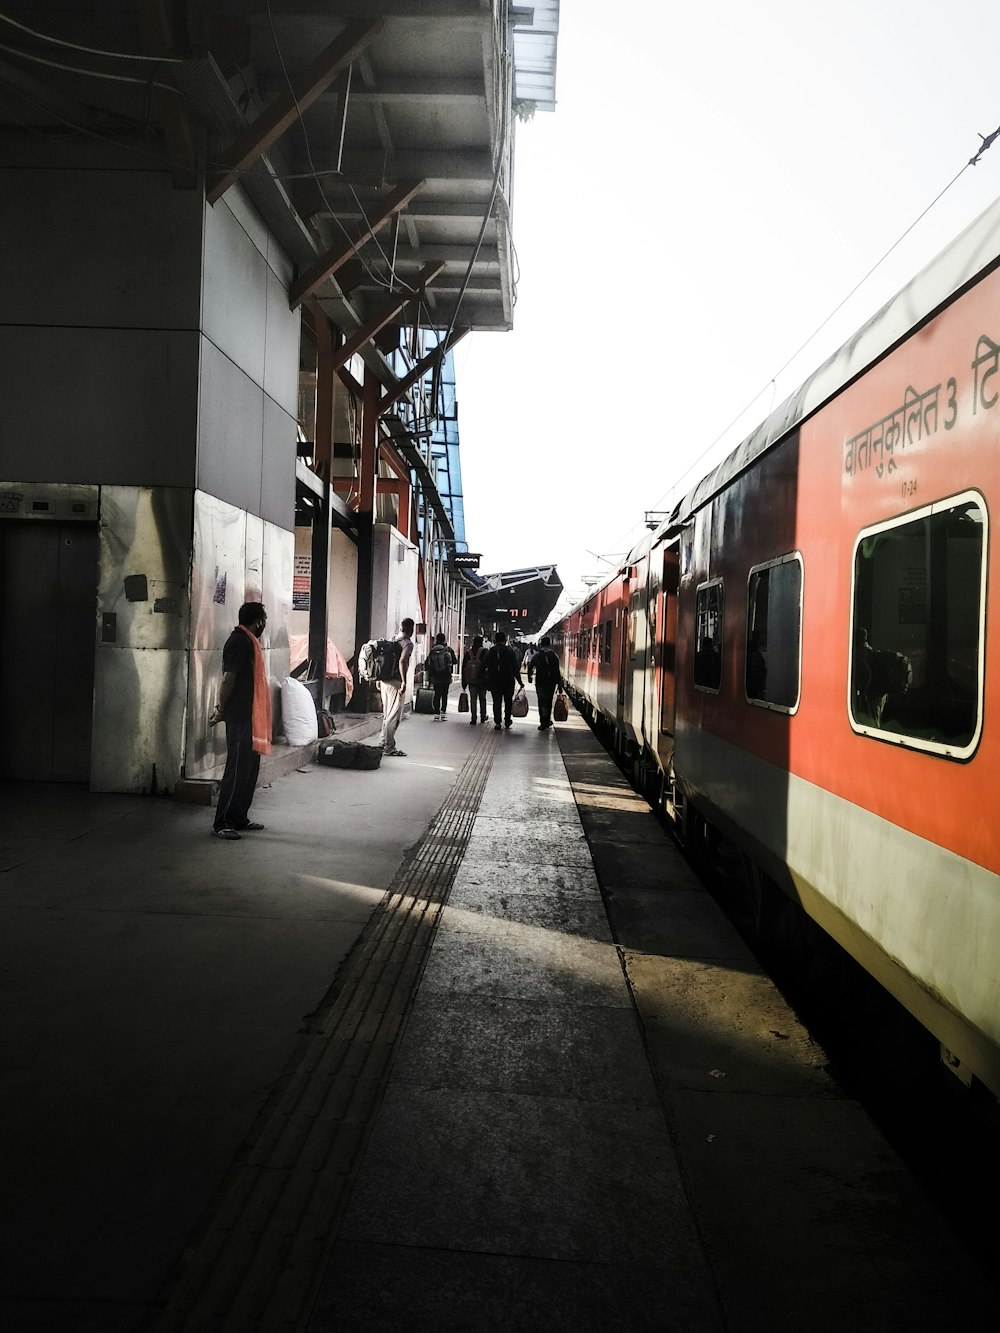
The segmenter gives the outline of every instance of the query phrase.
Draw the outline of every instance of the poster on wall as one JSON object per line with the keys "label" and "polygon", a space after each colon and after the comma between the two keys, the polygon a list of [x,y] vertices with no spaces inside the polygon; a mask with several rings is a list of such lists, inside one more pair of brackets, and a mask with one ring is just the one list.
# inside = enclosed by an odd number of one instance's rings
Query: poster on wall
{"label": "poster on wall", "polygon": [[292,610],[308,611],[310,607],[311,555],[295,555],[294,560]]}

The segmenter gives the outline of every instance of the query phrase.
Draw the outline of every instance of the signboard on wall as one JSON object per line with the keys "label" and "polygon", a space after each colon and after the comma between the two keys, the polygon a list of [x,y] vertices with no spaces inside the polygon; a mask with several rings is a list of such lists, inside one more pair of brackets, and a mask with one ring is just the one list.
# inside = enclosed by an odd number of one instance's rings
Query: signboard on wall
{"label": "signboard on wall", "polygon": [[311,566],[311,555],[295,554],[294,561],[292,603],[292,610],[305,611],[310,610]]}

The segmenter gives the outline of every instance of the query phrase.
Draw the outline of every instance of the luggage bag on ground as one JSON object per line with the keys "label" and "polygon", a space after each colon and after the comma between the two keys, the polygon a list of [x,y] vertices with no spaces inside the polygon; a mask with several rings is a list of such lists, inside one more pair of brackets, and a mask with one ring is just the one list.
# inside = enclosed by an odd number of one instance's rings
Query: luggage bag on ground
{"label": "luggage bag on ground", "polygon": [[434,690],[429,687],[419,687],[416,692],[414,703],[414,712],[419,713],[432,713],[434,710],[433,706],[434,698]]}
{"label": "luggage bag on ground", "polygon": [[317,762],[324,766],[365,770],[377,769],[380,765],[383,752],[382,746],[329,738],[320,742],[317,751]]}

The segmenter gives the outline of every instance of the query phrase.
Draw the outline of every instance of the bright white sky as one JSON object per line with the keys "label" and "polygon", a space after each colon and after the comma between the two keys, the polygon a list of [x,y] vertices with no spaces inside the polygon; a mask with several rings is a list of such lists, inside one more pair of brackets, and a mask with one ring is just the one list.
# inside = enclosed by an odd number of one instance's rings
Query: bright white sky
{"label": "bright white sky", "polygon": [[482,573],[554,561],[574,602],[582,593],[581,575],[609,570],[595,555],[623,554],[643,533],[643,512],[667,508],[1000,193],[1000,140],[957,181],[845,308],[771,386],[776,373],[958,173],[1000,121],[1000,6],[993,0],[844,0],[822,10],[801,0],[678,0],[662,5],[643,0],[562,0],[557,65],[557,109],[517,128],[512,221],[520,275],[512,334],[472,334],[455,350],[466,525],[470,550],[483,553]]}

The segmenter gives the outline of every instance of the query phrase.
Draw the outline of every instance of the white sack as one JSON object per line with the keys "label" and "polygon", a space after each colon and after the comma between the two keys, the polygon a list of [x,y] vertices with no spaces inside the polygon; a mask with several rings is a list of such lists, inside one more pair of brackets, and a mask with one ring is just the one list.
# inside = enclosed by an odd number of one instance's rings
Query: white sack
{"label": "white sack", "polygon": [[285,736],[289,745],[296,746],[304,745],[318,738],[318,726],[315,703],[308,689],[299,681],[291,677],[286,677],[281,688],[282,717]]}

